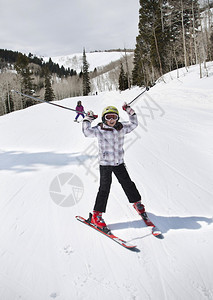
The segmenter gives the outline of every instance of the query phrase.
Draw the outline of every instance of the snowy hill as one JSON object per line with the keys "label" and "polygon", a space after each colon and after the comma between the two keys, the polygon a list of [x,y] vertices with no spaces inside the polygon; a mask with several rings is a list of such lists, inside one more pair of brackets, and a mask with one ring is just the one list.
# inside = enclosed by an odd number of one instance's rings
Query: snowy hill
{"label": "snowy hill", "polygon": [[[49,299],[66,300],[73,299],[78,300],[109,299],[124,300],[129,299],[188,300],[213,299],[212,261],[213,237],[213,132],[212,128],[213,112],[213,63],[208,63],[208,76],[199,80],[199,66],[191,67],[187,73],[185,69],[180,70],[178,80],[175,71],[168,74],[135,103],[133,107],[138,115],[139,125],[136,130],[126,136],[125,159],[128,170],[141,193],[149,216],[163,232],[164,239],[160,240],[152,236],[149,228],[145,227],[142,221],[127,200],[118,182],[114,177],[107,209],[104,219],[115,234],[124,239],[137,245],[139,252],[133,252],[125,249],[95,231],[75,220],[76,215],[88,216],[88,212],[92,210],[98,187],[97,143],[95,139],[84,138],[81,129],[81,123],[73,123],[75,113],[46,104],[41,104],[0,117],[0,188],[1,192],[0,211],[0,300],[45,300]],[[65,99],[57,103],[73,108],[78,100],[82,101],[86,111],[92,109],[100,116],[103,108],[107,105],[115,105],[119,108],[122,120],[128,120],[127,115],[121,108],[124,101],[129,102],[142,91],[138,87],[121,93],[117,92],[107,92],[94,96]]]}
{"label": "snowy hill", "polygon": [[[112,62],[119,60],[123,57],[125,56],[125,52],[118,52],[114,51],[112,52],[98,52],[86,53],[87,62],[89,63],[89,71],[93,71],[96,68],[104,67]],[[74,69],[75,70],[79,73],[82,69],[83,61],[82,62],[83,57],[83,53],[75,53],[77,54],[66,55],[68,56],[63,56],[51,57],[52,61],[57,64],[61,67],[62,65],[66,68]],[[49,58],[45,57],[43,58],[45,62],[49,60]],[[127,52],[127,55],[131,55],[133,53],[131,52]]]}

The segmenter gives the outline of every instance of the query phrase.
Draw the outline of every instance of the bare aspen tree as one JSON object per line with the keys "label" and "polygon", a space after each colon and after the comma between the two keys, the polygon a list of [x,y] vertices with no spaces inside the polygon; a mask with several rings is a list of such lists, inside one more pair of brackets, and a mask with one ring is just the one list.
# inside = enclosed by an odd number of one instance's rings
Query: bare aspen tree
{"label": "bare aspen tree", "polygon": [[129,90],[131,87],[131,82],[129,69],[128,60],[126,49],[124,49],[125,53],[124,58],[125,59],[126,73],[128,85]]}
{"label": "bare aspen tree", "polygon": [[164,32],[164,18],[163,15],[164,17],[163,9],[163,5],[162,0],[160,2],[161,19],[162,32]]}
{"label": "bare aspen tree", "polygon": [[153,35],[154,37],[156,50],[158,58],[159,65],[160,71],[160,76],[164,75],[163,74],[163,72],[161,60],[159,51],[158,44],[155,31],[155,28],[153,28]]}
{"label": "bare aspen tree", "polygon": [[182,31],[183,45],[184,61],[185,67],[187,70],[188,64],[187,58],[186,43],[185,34],[184,19],[184,13],[183,0],[180,0],[181,6],[181,17]]}
{"label": "bare aspen tree", "polygon": [[193,36],[194,46],[195,62],[197,65],[198,61],[198,56],[197,41],[197,35],[195,29],[195,18],[194,7],[193,0],[192,1],[192,13],[193,29]]}
{"label": "bare aspen tree", "polygon": [[199,47],[199,57],[200,73],[200,77],[201,79],[203,75],[202,74],[202,61],[204,64],[204,68],[206,68],[206,57],[207,59],[205,44],[206,44],[205,41],[204,34],[203,25],[200,12],[200,7],[199,10],[199,16],[200,30],[201,28],[200,32]]}
{"label": "bare aspen tree", "polygon": [[208,40],[208,50],[209,60],[212,60],[212,54],[210,49],[211,49],[210,45],[211,43],[212,25],[212,13],[210,7],[210,2],[211,1],[207,0],[207,10],[208,24],[207,28],[208,36],[207,34]]}

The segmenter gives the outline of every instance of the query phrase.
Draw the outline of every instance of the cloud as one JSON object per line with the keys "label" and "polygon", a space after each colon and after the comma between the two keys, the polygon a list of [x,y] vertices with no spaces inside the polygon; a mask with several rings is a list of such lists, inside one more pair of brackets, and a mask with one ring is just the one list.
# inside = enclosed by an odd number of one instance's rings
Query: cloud
{"label": "cloud", "polygon": [[113,48],[134,47],[135,43],[135,39],[138,33],[139,0],[133,0],[125,2],[121,0],[62,0],[55,2],[51,0],[7,0],[4,4],[1,13],[0,25],[2,29],[0,35],[0,40],[1,48],[11,49],[27,53],[31,52],[40,55],[50,56],[70,54],[77,52],[81,52],[84,46],[87,51],[96,50],[101,50]]}

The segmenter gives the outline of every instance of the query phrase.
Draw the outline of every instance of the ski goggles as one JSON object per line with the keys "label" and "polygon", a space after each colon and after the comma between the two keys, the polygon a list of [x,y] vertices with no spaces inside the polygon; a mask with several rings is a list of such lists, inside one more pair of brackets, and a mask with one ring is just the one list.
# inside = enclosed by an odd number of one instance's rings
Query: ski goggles
{"label": "ski goggles", "polygon": [[105,120],[109,121],[110,120],[112,119],[117,121],[118,119],[118,115],[114,113],[109,113],[105,115]]}

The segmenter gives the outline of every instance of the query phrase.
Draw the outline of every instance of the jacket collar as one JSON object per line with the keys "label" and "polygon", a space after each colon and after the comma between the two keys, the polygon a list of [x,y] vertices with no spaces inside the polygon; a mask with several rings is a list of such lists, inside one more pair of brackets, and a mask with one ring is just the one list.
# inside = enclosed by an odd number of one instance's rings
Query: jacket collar
{"label": "jacket collar", "polygon": [[100,126],[102,130],[111,131],[113,131],[113,127],[108,126],[108,125],[103,123],[104,122],[99,123],[98,126]]}
{"label": "jacket collar", "polygon": [[111,127],[106,124],[102,122],[97,125],[100,126],[102,130],[110,131],[114,131],[112,130],[114,129],[118,131],[122,129],[123,127],[122,123],[118,122],[117,123],[114,127]]}

